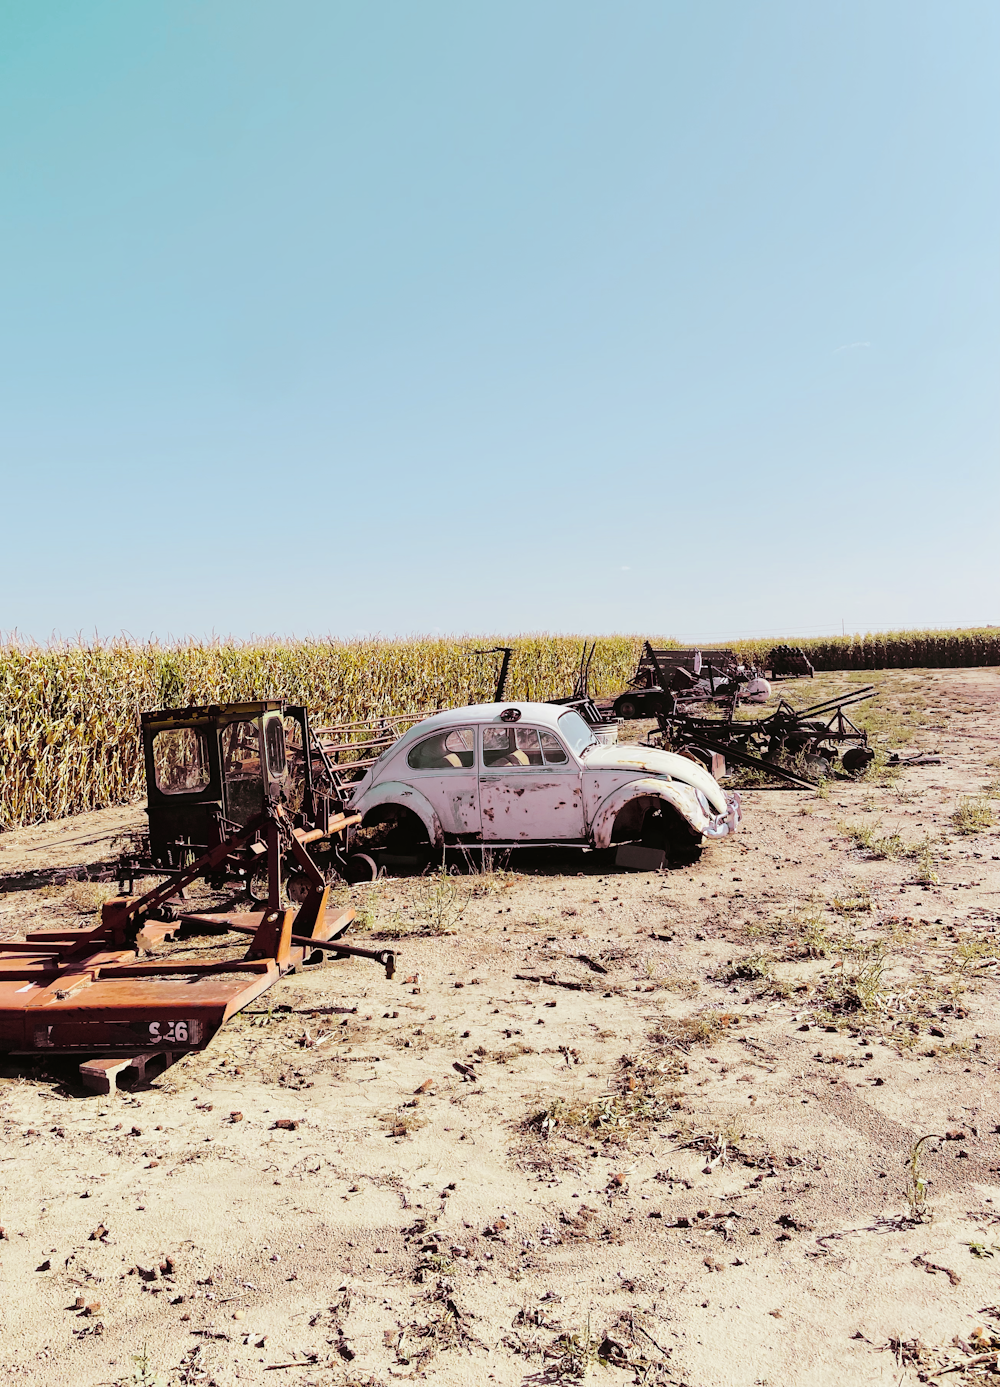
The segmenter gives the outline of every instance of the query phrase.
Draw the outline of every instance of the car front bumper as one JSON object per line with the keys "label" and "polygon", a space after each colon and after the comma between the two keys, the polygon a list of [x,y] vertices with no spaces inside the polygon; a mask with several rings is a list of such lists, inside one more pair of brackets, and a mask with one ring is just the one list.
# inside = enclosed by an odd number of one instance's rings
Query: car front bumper
{"label": "car front bumper", "polygon": [[724,791],[727,807],[726,812],[715,815],[701,831],[704,836],[710,838],[720,838],[737,832],[742,819],[741,800],[740,795],[734,791]]}

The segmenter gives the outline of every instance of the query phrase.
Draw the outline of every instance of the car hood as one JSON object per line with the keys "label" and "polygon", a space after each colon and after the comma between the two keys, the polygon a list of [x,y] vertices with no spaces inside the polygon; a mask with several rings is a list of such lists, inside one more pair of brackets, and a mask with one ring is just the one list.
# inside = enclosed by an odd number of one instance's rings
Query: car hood
{"label": "car hood", "polygon": [[587,770],[609,770],[630,771],[665,776],[701,790],[718,813],[725,813],[727,809],[725,796],[719,784],[704,767],[684,756],[645,746],[616,744],[609,746],[596,746],[586,752],[584,763]]}

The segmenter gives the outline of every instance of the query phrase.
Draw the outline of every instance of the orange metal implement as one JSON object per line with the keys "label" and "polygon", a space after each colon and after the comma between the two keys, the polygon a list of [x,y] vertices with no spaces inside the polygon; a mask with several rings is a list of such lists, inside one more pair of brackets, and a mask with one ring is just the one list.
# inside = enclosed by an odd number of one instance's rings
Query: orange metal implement
{"label": "orange metal implement", "polygon": [[84,932],[49,931],[29,934],[24,942],[0,943],[0,1050],[43,1053],[178,1052],[203,1049],[224,1022],[286,974],[310,962],[323,942],[345,929],[355,913],[351,909],[320,913],[312,938],[292,943],[293,910],[283,910],[239,917],[254,922],[253,937],[245,958],[222,962],[140,959],[134,948],[115,946],[124,900],[107,902],[100,927]]}

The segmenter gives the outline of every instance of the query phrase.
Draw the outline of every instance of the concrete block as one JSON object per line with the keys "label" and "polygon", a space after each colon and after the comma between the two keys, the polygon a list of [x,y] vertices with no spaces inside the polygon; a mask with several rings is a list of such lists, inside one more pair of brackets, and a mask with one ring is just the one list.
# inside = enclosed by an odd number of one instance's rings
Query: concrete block
{"label": "concrete block", "polygon": [[625,844],[619,847],[616,854],[615,865],[633,870],[652,871],[660,869],[664,864],[666,857],[664,850],[650,848],[640,845]]}

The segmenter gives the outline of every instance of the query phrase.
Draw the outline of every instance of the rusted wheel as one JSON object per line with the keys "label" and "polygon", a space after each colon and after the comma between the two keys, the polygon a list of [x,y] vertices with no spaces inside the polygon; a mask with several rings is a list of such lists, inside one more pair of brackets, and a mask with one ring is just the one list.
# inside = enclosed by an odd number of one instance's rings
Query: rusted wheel
{"label": "rusted wheel", "polygon": [[861,745],[855,745],[844,752],[841,759],[843,767],[850,774],[855,775],[865,771],[874,759],[875,753],[871,748]]}
{"label": "rusted wheel", "polygon": [[359,884],[374,881],[378,875],[378,865],[372,857],[364,853],[356,853],[349,856],[345,864],[344,873],[347,881],[351,884]]}
{"label": "rusted wheel", "polygon": [[312,883],[304,873],[293,873],[288,878],[286,884],[287,894],[291,902],[301,905],[308,899],[313,889]]}

